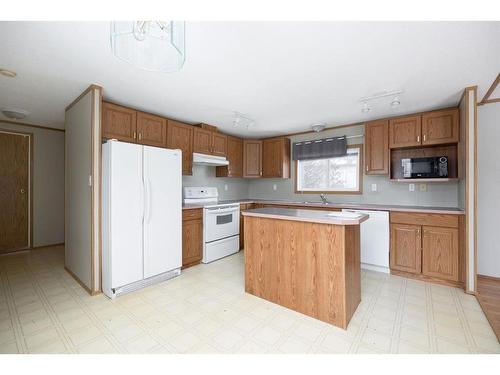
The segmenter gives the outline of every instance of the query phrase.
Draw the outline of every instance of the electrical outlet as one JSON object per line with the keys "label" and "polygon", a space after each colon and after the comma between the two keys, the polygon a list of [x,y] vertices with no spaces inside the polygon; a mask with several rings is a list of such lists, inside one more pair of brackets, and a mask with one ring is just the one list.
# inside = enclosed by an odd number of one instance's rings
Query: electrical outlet
{"label": "electrical outlet", "polygon": [[224,190],[227,191],[228,191],[228,186],[226,183],[224,186]]}
{"label": "electrical outlet", "polygon": [[277,189],[277,185],[275,184],[273,184],[273,190],[276,191]]}
{"label": "electrical outlet", "polygon": [[377,190],[377,185],[376,183],[372,183],[371,186],[371,190],[372,192],[376,192]]}
{"label": "electrical outlet", "polygon": [[422,192],[426,192],[427,190],[427,184],[423,183],[421,184],[419,184],[419,191]]}
{"label": "electrical outlet", "polygon": [[409,190],[410,192],[414,192],[415,190],[415,184],[411,183],[409,185]]}

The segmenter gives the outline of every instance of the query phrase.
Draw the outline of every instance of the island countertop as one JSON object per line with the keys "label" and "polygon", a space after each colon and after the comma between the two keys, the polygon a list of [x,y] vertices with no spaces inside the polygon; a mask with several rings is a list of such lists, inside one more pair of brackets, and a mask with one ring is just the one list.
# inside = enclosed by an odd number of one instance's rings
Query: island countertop
{"label": "island countertop", "polygon": [[301,209],[279,208],[260,208],[258,209],[252,209],[241,212],[243,216],[268,218],[282,220],[286,220],[306,222],[326,224],[337,225],[359,225],[370,217],[365,214],[346,212],[337,212]]}

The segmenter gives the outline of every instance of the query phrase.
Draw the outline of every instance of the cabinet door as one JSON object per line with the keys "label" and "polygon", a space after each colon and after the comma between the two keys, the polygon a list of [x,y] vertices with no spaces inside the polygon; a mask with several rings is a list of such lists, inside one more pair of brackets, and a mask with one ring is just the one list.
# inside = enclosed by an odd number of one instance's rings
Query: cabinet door
{"label": "cabinet door", "polygon": [[103,102],[103,113],[102,136],[103,138],[114,139],[127,142],[136,142],[137,133],[136,132],[136,124],[137,112],[131,109],[113,104],[111,103]]}
{"label": "cabinet door", "polygon": [[391,245],[390,254],[390,268],[396,270],[417,274],[421,274],[421,226],[398,224],[391,224],[391,237],[390,241]]}
{"label": "cabinet door", "polygon": [[167,137],[167,147],[173,149],[180,149],[182,152],[182,175],[192,175],[192,165],[193,143],[193,126],[175,121],[169,119],[167,127],[168,128]]}
{"label": "cabinet door", "polygon": [[459,139],[458,109],[454,109],[450,110],[446,110],[433,112],[422,115],[422,144],[427,145],[454,143],[458,143]]}
{"label": "cabinet door", "polygon": [[166,141],[167,137],[167,120],[164,118],[152,115],[146,113],[138,112],[137,117],[137,142],[141,144],[160,147],[166,147],[167,143]]}
{"label": "cabinet door", "polygon": [[389,140],[389,130],[388,120],[370,122],[365,125],[365,173],[368,175],[384,175],[389,173],[389,148],[388,144]]}
{"label": "cabinet door", "polygon": [[459,273],[458,266],[459,262],[458,251],[458,229],[453,228],[433,227],[423,226],[423,233],[422,262],[422,274],[429,276],[454,281],[459,281]]}
{"label": "cabinet door", "polygon": [[243,177],[250,178],[258,178],[262,176],[262,141],[256,140],[244,140],[243,143],[244,152],[243,157]]}
{"label": "cabinet door", "polygon": [[191,264],[200,262],[202,258],[202,250],[203,228],[202,219],[195,219],[193,220],[187,220],[183,221],[182,240],[182,263],[184,267]]}
{"label": "cabinet door", "polygon": [[411,116],[407,117],[389,120],[389,148],[395,148],[404,147],[417,146],[421,144],[421,116]]}
{"label": "cabinet door", "polygon": [[216,177],[243,177],[243,139],[230,136],[227,136],[227,158],[229,162],[229,166],[224,166],[216,167]]}
{"label": "cabinet door", "polygon": [[262,177],[282,177],[283,161],[283,155],[284,151],[283,142],[283,138],[276,138],[272,139],[265,139],[262,144]]}
{"label": "cabinet door", "polygon": [[206,130],[198,127],[194,127],[193,134],[193,152],[205,154],[212,154],[212,131]]}
{"label": "cabinet door", "polygon": [[221,156],[226,157],[227,155],[227,136],[223,134],[215,132],[212,132],[212,154],[216,156]]}

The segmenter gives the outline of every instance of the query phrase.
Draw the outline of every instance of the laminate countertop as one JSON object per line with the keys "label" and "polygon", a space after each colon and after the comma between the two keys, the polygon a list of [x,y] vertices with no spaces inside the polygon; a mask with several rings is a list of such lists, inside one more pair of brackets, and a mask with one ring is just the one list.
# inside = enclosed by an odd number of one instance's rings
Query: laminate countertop
{"label": "laminate countertop", "polygon": [[317,223],[336,225],[358,225],[368,219],[370,217],[366,214],[347,212],[337,212],[316,210],[281,208],[260,208],[258,209],[251,209],[242,212],[243,216],[247,217],[260,217],[272,219]]}
{"label": "laminate countertop", "polygon": [[[249,204],[255,203],[260,204],[285,205],[290,206],[304,207],[325,208],[327,211],[329,208],[344,209],[367,210],[383,211],[406,212],[424,213],[443,214],[447,214],[464,215],[464,210],[459,208],[453,207],[421,206],[390,205],[362,203],[332,203],[324,204],[320,202],[302,202],[282,200],[243,199],[238,200],[227,200],[219,201],[219,204],[228,204],[232,203]],[[183,205],[183,209],[199,209],[203,208],[203,204],[189,204]]]}

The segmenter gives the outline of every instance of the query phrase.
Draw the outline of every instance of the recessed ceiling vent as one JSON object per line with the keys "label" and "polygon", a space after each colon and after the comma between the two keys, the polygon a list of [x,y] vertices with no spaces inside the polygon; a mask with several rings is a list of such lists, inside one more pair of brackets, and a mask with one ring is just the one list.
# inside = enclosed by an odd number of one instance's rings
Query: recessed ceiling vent
{"label": "recessed ceiling vent", "polygon": [[30,114],[29,113],[29,112],[25,110],[21,109],[10,109],[5,108],[1,110],[1,111],[4,116],[11,119],[19,120],[23,119]]}

